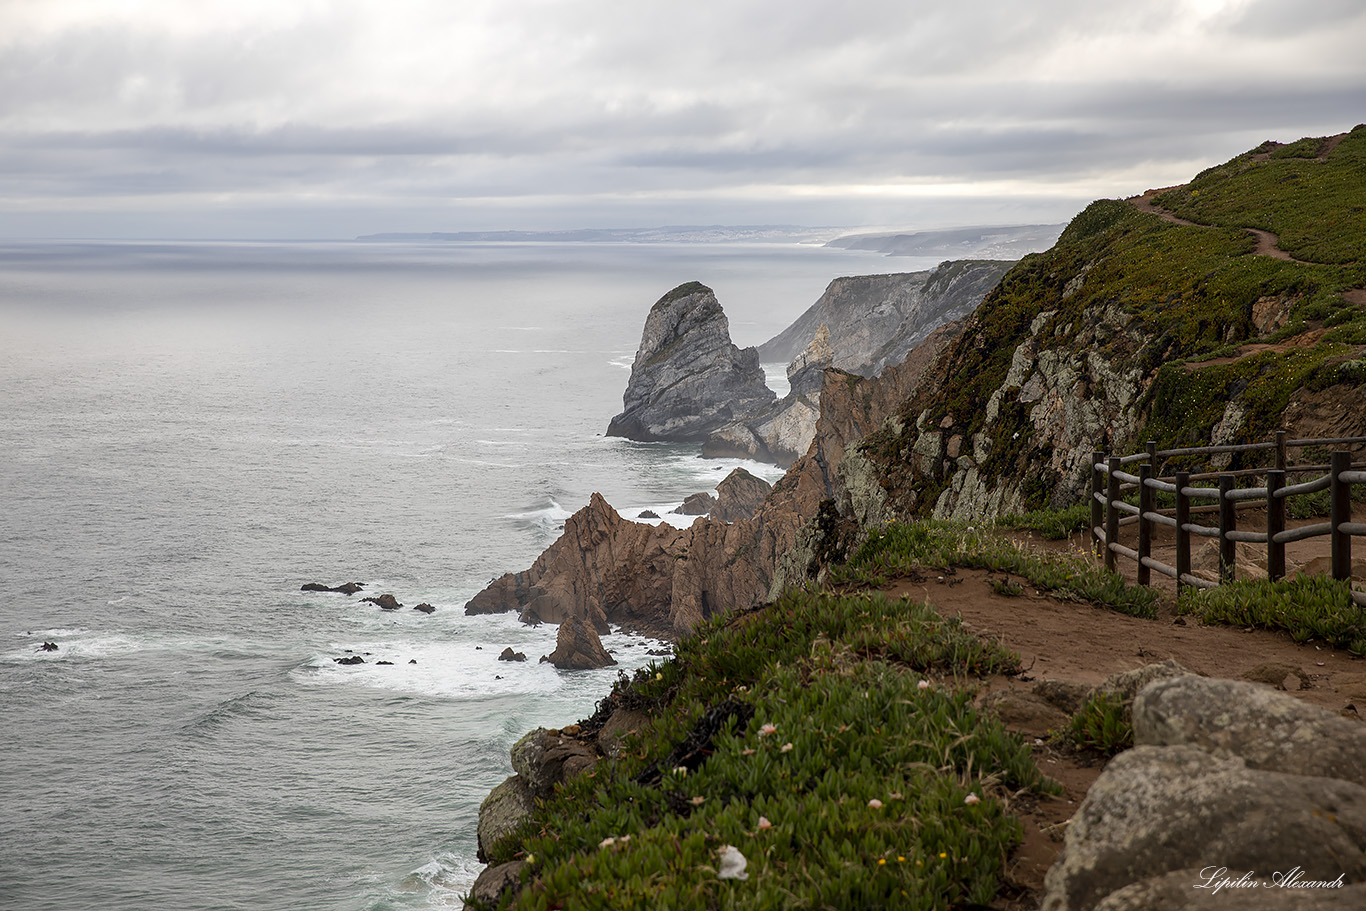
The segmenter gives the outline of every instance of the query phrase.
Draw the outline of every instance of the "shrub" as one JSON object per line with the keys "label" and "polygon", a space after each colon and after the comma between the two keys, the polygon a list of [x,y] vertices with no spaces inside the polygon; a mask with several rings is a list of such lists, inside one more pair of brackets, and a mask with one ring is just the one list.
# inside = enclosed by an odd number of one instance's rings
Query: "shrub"
{"label": "shrub", "polygon": [[1272,582],[1265,580],[1238,581],[1203,591],[1187,589],[1182,593],[1178,606],[1178,612],[1196,615],[1202,622],[1285,630],[1299,643],[1317,639],[1361,657],[1366,657],[1366,612],[1353,604],[1347,583],[1321,575],[1295,577]]}

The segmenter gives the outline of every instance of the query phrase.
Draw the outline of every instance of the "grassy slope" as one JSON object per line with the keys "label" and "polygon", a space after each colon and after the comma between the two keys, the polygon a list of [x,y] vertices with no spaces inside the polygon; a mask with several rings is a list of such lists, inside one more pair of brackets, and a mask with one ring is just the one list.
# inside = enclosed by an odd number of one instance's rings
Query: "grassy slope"
{"label": "grassy slope", "polygon": [[[955,434],[988,433],[992,452],[980,469],[986,477],[1035,477],[1026,506],[1045,507],[1057,481],[1040,468],[1051,453],[1030,447],[1028,408],[1006,395],[995,423],[986,422],[987,399],[1005,380],[1015,348],[1027,338],[1038,314],[1054,311],[1039,330],[1047,345],[1066,347],[1109,306],[1120,306],[1142,330],[1141,343],[1122,332],[1099,332],[1090,345],[1114,365],[1138,368],[1153,381],[1140,407],[1144,420],[1134,439],[1108,441],[1120,449],[1154,438],[1163,446],[1203,443],[1231,397],[1241,395],[1249,415],[1235,442],[1260,440],[1276,428],[1292,390],[1366,381],[1366,369],[1356,352],[1366,343],[1366,311],[1343,301],[1342,292],[1366,286],[1366,169],[1366,127],[1347,136],[1324,162],[1279,158],[1257,161],[1249,154],[1199,175],[1189,189],[1171,191],[1158,199],[1186,218],[1206,220],[1209,226],[1179,226],[1117,200],[1098,200],[1077,216],[1050,251],[1025,258],[982,303],[960,340],[949,349],[943,380],[905,405],[906,425],[927,410],[929,427],[951,416]],[[910,426],[899,433],[884,430],[866,443],[894,490],[919,492],[917,507],[923,513],[938,493],[936,479],[913,475],[905,454],[915,432]],[[1316,327],[1328,330],[1316,345],[1285,352],[1269,352],[1232,363],[1190,369],[1190,363],[1232,352],[1247,342],[1276,342]],[[1296,263],[1253,254],[1255,239],[1235,224],[1285,231],[1282,241],[1295,253],[1327,259],[1327,264]],[[1252,309],[1262,299],[1284,300],[1289,310],[1285,326],[1271,336],[1258,335]]]}

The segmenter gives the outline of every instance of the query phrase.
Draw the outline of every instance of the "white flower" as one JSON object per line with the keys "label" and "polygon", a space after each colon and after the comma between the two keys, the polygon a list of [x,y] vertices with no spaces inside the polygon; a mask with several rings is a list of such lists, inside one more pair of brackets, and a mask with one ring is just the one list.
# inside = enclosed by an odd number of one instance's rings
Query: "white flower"
{"label": "white flower", "polygon": [[678,766],[673,769],[673,772],[676,774],[685,776],[687,774],[688,770],[686,766]]}
{"label": "white flower", "polygon": [[700,806],[704,801],[706,797],[698,795],[691,798],[691,803],[695,806]]}
{"label": "white flower", "polygon": [[876,798],[868,800],[868,806],[873,809],[880,809],[883,807],[883,803]]}
{"label": "white flower", "polygon": [[771,723],[766,723],[761,726],[759,734],[761,737],[776,733],[777,729],[777,726]]}
{"label": "white flower", "polygon": [[931,686],[930,682],[927,680],[921,679],[918,684],[918,689],[923,691],[924,690],[928,690]]}
{"label": "white flower", "polygon": [[757,828],[760,830],[766,830],[772,828],[772,824],[765,816],[760,816],[758,821]]}
{"label": "white flower", "polygon": [[964,800],[964,803],[969,806],[974,805],[980,802],[980,799],[975,792],[967,795]]}
{"label": "white flower", "polygon": [[607,837],[602,840],[599,846],[601,850],[612,846],[616,843],[616,837]]}
{"label": "white flower", "polygon": [[723,879],[747,880],[748,876],[746,870],[747,860],[738,849],[730,845],[725,845],[719,851],[719,861],[718,878]]}
{"label": "white flower", "polygon": [[792,742],[787,742],[780,748],[780,752],[786,752],[790,751],[794,748]]}

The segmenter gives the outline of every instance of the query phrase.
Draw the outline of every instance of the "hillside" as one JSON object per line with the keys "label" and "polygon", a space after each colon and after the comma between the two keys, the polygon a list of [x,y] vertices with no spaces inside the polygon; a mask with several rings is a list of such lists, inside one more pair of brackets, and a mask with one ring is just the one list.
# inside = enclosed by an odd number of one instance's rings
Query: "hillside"
{"label": "hillside", "polygon": [[985,300],[893,423],[864,441],[859,449],[873,461],[896,513],[966,518],[1068,504],[1081,498],[1089,452],[1130,450],[1153,438],[1160,446],[1261,441],[1279,427],[1307,435],[1366,433],[1366,126],[1347,134],[1281,146],[1268,144],[1197,176],[1191,183],[1127,200],[1097,200],[1074,219],[1051,250],[1024,258]]}

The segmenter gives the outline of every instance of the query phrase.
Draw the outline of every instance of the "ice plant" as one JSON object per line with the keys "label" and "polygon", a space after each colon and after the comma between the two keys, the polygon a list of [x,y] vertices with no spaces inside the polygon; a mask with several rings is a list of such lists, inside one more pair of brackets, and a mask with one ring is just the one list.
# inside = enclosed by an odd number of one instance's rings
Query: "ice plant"
{"label": "ice plant", "polygon": [[773,734],[777,732],[777,725],[770,723],[766,723],[761,726],[759,734],[761,737]]}

